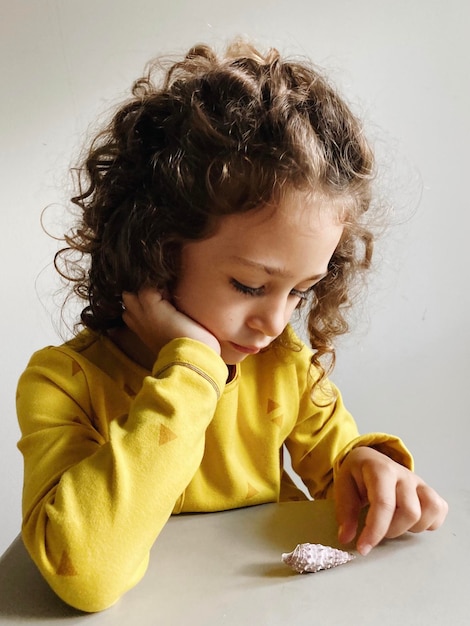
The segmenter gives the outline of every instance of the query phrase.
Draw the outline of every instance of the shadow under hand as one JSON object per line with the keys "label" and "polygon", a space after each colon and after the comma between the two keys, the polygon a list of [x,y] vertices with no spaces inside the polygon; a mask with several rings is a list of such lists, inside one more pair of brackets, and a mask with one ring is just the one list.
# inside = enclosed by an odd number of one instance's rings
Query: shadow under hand
{"label": "shadow under hand", "polygon": [[341,544],[338,540],[338,527],[336,518],[334,501],[328,500],[316,500],[294,502],[263,506],[258,509],[257,514],[251,521],[250,529],[245,529],[242,539],[250,545],[249,551],[259,556],[259,560],[243,566],[243,575],[257,578],[282,579],[294,578],[298,576],[292,569],[280,562],[282,553],[292,551],[300,543],[317,543],[344,550],[354,550],[354,544]]}
{"label": "shadow under hand", "polygon": [[315,500],[313,501],[303,501],[292,503],[281,503],[275,507],[269,508],[266,517],[258,527],[260,533],[265,541],[285,552],[293,550],[298,543],[317,543],[343,549],[352,549],[352,545],[346,546],[338,542],[338,527],[336,519],[334,502],[330,500]]}

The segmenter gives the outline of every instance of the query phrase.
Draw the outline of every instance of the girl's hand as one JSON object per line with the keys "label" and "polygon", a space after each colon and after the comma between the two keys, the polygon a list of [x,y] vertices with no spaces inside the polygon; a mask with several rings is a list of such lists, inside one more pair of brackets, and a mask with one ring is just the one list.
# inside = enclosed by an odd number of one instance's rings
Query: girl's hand
{"label": "girl's hand", "polygon": [[121,295],[124,307],[122,318],[125,323],[152,352],[156,356],[162,347],[173,339],[185,337],[201,341],[213,349],[216,353],[220,355],[220,345],[215,336],[188,316],[176,309],[168,300],[164,299],[161,292],[154,288],[144,288],[136,294],[126,292]]}
{"label": "girl's hand", "polygon": [[352,541],[356,535],[360,511],[365,505],[369,505],[365,525],[357,541],[357,549],[364,556],[384,538],[395,538],[408,531],[417,532],[437,529],[443,522],[448,512],[448,505],[437,493],[415,474],[376,450],[366,447],[359,447],[352,450],[345,459],[335,479],[335,494],[337,516],[339,527],[339,540],[344,543]]}

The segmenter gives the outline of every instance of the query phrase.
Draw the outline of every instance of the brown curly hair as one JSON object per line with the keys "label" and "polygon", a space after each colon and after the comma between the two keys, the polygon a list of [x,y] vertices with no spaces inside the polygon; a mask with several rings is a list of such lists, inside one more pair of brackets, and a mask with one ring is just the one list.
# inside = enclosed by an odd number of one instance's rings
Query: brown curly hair
{"label": "brown curly hair", "polygon": [[315,352],[313,362],[322,377],[326,374],[319,360],[328,354],[334,367],[333,339],[349,329],[344,313],[351,303],[351,287],[360,270],[369,267],[373,237],[361,220],[370,205],[373,156],[358,120],[320,72],[308,62],[283,60],[274,48],[263,54],[251,45],[236,40],[220,58],[209,46],[199,45],[190,49],[183,60],[171,63],[158,60],[149,64],[147,75],[135,82],[131,99],[118,108],[108,126],[94,140],[82,165],[76,169],[79,193],[71,200],[80,210],[80,221],[65,238],[67,246],[56,254],[55,265],[60,274],[73,283],[73,291],[88,303],[81,313],[81,324],[101,333],[122,324],[121,292],[137,292],[145,283],[170,289],[178,274],[179,252],[184,241],[202,239],[213,231],[221,215],[252,210],[278,198],[287,189],[313,191],[343,206],[344,234],[330,262],[328,276],[315,286],[307,317],[308,333]]}

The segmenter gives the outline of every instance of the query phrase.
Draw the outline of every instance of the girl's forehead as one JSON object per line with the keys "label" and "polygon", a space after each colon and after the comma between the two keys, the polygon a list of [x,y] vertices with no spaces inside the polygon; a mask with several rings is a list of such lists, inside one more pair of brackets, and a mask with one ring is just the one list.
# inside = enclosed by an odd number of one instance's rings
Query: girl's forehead
{"label": "girl's forehead", "polygon": [[309,197],[294,199],[247,212],[221,217],[217,230],[208,238],[187,244],[183,250],[183,263],[200,263],[205,267],[211,266],[230,267],[234,265],[239,267],[265,269],[268,274],[287,275],[303,278],[320,275],[325,272],[330,258],[340,239],[343,229],[336,210],[331,210]]}
{"label": "girl's forehead", "polygon": [[323,231],[327,231],[342,225],[345,212],[345,202],[338,201],[327,197],[322,194],[314,194],[294,191],[286,194],[281,198],[262,207],[244,213],[227,215],[221,218],[215,234],[226,238],[239,237],[245,239],[254,233],[259,237],[269,233],[278,234],[281,239],[291,236],[298,237],[316,235]]}

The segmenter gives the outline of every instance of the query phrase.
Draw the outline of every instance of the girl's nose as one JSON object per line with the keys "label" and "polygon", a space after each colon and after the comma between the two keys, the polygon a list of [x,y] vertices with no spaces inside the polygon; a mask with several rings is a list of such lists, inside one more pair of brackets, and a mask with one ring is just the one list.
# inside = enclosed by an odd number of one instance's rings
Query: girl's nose
{"label": "girl's nose", "polygon": [[252,329],[260,332],[269,337],[276,337],[281,334],[289,321],[291,312],[288,308],[285,302],[284,302],[273,305],[266,305],[256,310],[248,319],[248,326]]}

